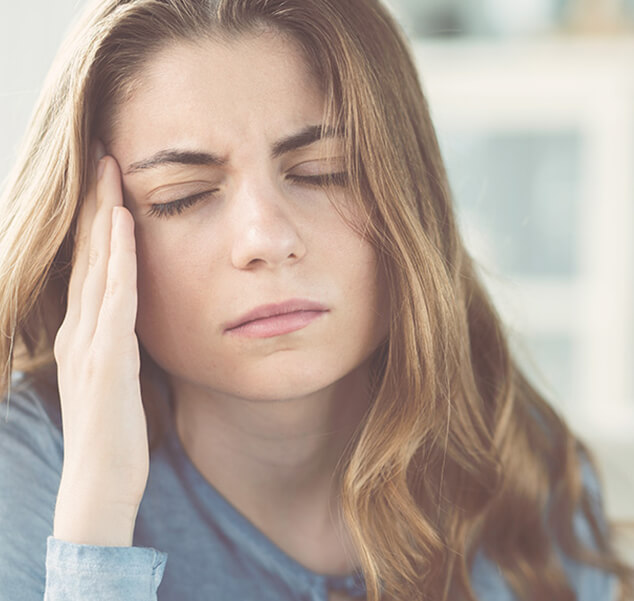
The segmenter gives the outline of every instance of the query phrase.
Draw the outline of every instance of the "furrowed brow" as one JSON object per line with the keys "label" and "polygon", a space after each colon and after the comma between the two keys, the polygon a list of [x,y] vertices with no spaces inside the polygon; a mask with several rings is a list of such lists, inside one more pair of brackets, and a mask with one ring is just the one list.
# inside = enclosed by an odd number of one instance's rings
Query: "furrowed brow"
{"label": "furrowed brow", "polygon": [[[130,164],[124,175],[132,174],[166,165],[187,165],[222,166],[227,163],[227,159],[214,154],[190,150],[168,149],[158,152],[147,158]],[[342,136],[344,132],[320,125],[309,126],[297,133],[284,138],[278,141],[272,147],[272,157],[276,158],[290,151],[307,146],[323,138]]]}
{"label": "furrowed brow", "polygon": [[273,145],[272,154],[273,158],[277,158],[283,154],[299,148],[307,146],[323,138],[328,138],[342,136],[343,132],[334,129],[330,127],[325,127],[321,125],[309,126],[297,133],[280,140]]}
{"label": "furrowed brow", "polygon": [[155,168],[164,165],[175,165],[173,164],[186,165],[223,166],[227,160],[216,155],[204,152],[180,150],[174,149],[166,149],[158,152],[150,157],[131,164],[125,173],[127,175],[138,172]]}

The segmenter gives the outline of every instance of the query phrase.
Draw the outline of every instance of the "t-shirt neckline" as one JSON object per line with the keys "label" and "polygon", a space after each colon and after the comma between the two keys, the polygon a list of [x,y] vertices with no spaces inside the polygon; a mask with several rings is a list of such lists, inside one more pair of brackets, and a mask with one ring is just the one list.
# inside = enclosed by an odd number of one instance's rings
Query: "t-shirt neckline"
{"label": "t-shirt neckline", "polygon": [[187,453],[178,434],[175,423],[173,402],[168,387],[162,386],[168,404],[170,421],[166,434],[166,440],[170,446],[172,454],[176,457],[184,475],[195,490],[203,491],[210,500],[231,523],[242,532],[247,534],[249,539],[267,555],[287,575],[294,578],[298,578],[314,587],[324,587],[328,590],[341,590],[355,597],[361,597],[367,594],[365,582],[360,568],[346,575],[334,575],[319,573],[308,568],[287,553],[255,525],[248,517],[243,514],[217,489],[205,478],[195,465]]}

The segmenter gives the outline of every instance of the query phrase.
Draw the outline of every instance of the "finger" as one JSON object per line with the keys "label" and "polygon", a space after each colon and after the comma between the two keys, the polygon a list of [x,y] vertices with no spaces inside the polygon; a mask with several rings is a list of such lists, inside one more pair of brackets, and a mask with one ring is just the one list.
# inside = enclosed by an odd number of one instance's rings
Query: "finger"
{"label": "finger", "polygon": [[94,338],[106,346],[114,345],[118,353],[126,355],[133,352],[137,353],[135,329],[138,299],[137,290],[137,265],[136,246],[134,234],[134,220],[130,212],[123,207],[115,207],[116,219],[113,224],[105,290]]}
{"label": "finger", "polygon": [[103,163],[103,173],[97,185],[97,211],[91,229],[88,256],[88,267],[81,295],[81,310],[80,327],[83,335],[90,339],[94,334],[106,287],[108,263],[111,252],[112,211],[114,207],[123,205],[121,187],[120,171],[116,162],[112,157],[107,156],[102,159]]}
{"label": "finger", "polygon": [[65,322],[70,323],[70,327],[74,327],[79,322],[81,307],[81,293],[88,268],[88,250],[90,246],[90,233],[96,210],[96,192],[97,178],[96,173],[98,164],[96,164],[91,175],[91,182],[88,191],[81,204],[74,235],[74,244],[72,262],[72,269],[68,288],[67,307]]}

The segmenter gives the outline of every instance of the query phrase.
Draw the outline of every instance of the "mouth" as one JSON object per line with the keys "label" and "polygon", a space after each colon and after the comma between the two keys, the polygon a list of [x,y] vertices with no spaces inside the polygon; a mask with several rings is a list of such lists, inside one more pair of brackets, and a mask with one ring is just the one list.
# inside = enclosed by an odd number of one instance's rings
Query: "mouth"
{"label": "mouth", "polygon": [[283,303],[266,305],[255,308],[229,324],[225,328],[226,334],[251,338],[263,338],[276,336],[292,332],[304,328],[315,320],[329,312],[327,308],[319,303],[302,299],[292,299]]}

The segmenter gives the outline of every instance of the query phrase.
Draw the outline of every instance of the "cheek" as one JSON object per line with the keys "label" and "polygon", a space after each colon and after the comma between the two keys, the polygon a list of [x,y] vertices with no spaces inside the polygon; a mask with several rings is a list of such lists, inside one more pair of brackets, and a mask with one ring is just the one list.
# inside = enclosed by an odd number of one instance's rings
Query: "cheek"
{"label": "cheek", "polygon": [[345,227],[338,231],[338,238],[332,241],[328,248],[332,254],[326,263],[338,271],[338,280],[342,286],[342,291],[346,312],[350,312],[350,320],[367,333],[373,342],[387,334],[390,308],[387,281],[384,270],[379,261],[374,247],[359,235]]}
{"label": "cheek", "polygon": [[358,271],[364,275],[360,277],[359,286],[364,292],[368,302],[369,320],[374,322],[374,326],[379,338],[385,336],[389,328],[389,322],[391,307],[387,276],[382,262],[378,260],[376,251],[368,242],[362,241],[364,251],[361,259],[362,267]]}
{"label": "cheek", "polygon": [[210,311],[210,302],[214,292],[204,288],[208,284],[213,267],[208,260],[203,260],[210,250],[176,236],[168,236],[154,232],[141,231],[137,235],[137,266],[138,308],[136,326],[136,331],[140,342],[158,364],[168,371],[186,370],[185,365],[191,358],[187,356],[188,342],[200,335],[199,329],[205,326],[191,316],[202,317]]}
{"label": "cheek", "polygon": [[188,304],[196,300],[196,290],[200,288],[200,282],[205,280],[203,270],[209,270],[209,263],[202,260],[206,250],[196,244],[186,243],[175,236],[160,235],[156,232],[140,231],[137,235],[137,248],[138,322],[144,330],[151,326],[164,327],[166,321],[176,319],[188,310]]}

